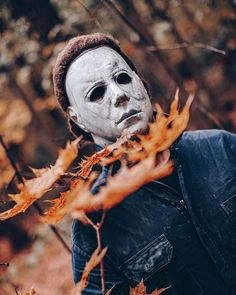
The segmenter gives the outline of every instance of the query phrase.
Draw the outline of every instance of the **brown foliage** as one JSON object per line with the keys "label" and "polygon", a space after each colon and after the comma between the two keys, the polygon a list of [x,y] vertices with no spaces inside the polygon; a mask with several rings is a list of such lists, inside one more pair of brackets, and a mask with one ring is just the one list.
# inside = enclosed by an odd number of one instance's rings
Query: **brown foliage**
{"label": "brown foliage", "polygon": [[71,143],[67,143],[66,149],[60,151],[58,158],[54,166],[48,168],[38,169],[32,169],[36,177],[29,180],[25,180],[23,184],[18,184],[18,189],[21,191],[17,194],[13,194],[9,195],[10,199],[16,203],[14,207],[0,214],[0,220],[4,220],[14,216],[24,211],[38,199],[42,197],[51,187],[58,178],[65,173],[68,168],[76,157],[78,150],[78,142],[80,141],[80,137]]}
{"label": "brown foliage", "polygon": [[143,282],[142,280],[135,288],[131,288],[130,291],[130,295],[157,295],[161,294],[165,291],[170,288],[170,286],[166,288],[162,288],[158,290],[154,290],[152,293],[148,294],[146,292],[146,287]]}
{"label": "brown foliage", "polygon": [[127,196],[145,184],[155,179],[158,179],[170,174],[173,168],[173,163],[167,159],[163,162],[156,165],[154,156],[145,159],[136,165],[129,169],[125,166],[122,167],[119,172],[113,177],[108,178],[107,185],[101,188],[100,192],[95,196],[90,193],[90,187],[86,184],[79,192],[75,201],[72,206],[71,211],[74,218],[77,218],[76,212],[82,210],[85,212],[97,211],[102,209],[104,210],[108,210],[121,202]]}
{"label": "brown foliage", "polygon": [[34,288],[30,288],[32,289],[28,292],[21,292],[21,295],[37,295],[37,294]]}
{"label": "brown foliage", "polygon": [[[46,223],[53,224],[60,222],[66,214],[70,211],[70,207],[72,203],[81,189],[84,183],[84,179],[83,178],[79,178],[79,179],[74,180],[71,185],[71,187],[67,192],[61,193],[60,197],[50,201],[50,202],[54,204],[48,211],[44,213],[43,217],[41,217],[41,220]],[[79,219],[82,219],[82,215],[81,218]]]}

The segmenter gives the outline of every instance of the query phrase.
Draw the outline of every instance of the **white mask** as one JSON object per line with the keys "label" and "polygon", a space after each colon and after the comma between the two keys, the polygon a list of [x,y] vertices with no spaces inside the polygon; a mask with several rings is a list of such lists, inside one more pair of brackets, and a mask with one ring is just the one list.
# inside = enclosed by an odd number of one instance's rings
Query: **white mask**
{"label": "white mask", "polygon": [[132,70],[121,56],[114,50],[109,47],[103,46],[85,52],[74,61],[70,66],[67,73],[65,85],[70,104],[68,111],[70,118],[82,129],[90,133],[97,144],[104,146],[113,142],[122,135],[140,132],[147,129],[148,122],[151,121],[153,113],[151,103],[147,92],[141,80],[136,73]]}

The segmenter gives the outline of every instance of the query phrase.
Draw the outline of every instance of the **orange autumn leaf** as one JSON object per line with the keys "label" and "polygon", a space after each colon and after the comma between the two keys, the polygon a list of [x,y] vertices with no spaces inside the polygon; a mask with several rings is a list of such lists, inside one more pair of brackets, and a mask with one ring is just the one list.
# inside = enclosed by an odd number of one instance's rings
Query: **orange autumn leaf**
{"label": "orange autumn leaf", "polygon": [[72,291],[70,294],[71,295],[80,295],[82,292],[85,287],[86,289],[89,274],[103,259],[107,251],[107,247],[106,247],[100,251],[100,249],[98,248],[94,251],[89,260],[86,264],[80,281]]}
{"label": "orange autumn leaf", "polygon": [[142,146],[143,150],[139,152],[135,150],[130,150],[128,154],[128,159],[131,161],[135,161],[140,160],[145,157],[154,153],[161,152],[170,147],[186,128],[189,120],[189,110],[193,100],[193,95],[190,95],[181,113],[179,113],[177,109],[178,101],[178,90],[175,96],[175,100],[172,102],[170,114],[167,118],[164,114],[161,108],[157,105],[158,112],[158,116],[154,122],[149,124],[149,131],[147,135],[137,135],[140,140],[140,146]]}
{"label": "orange autumn leaf", "polygon": [[28,292],[22,292],[19,294],[24,295],[36,295],[37,294],[34,288],[30,288],[32,289]]}
{"label": "orange autumn leaf", "polygon": [[[160,152],[170,147],[170,146],[182,133],[186,128],[189,120],[189,110],[193,100],[194,96],[190,95],[181,113],[177,112],[176,116],[171,122],[171,127],[169,127],[167,123],[163,138],[159,142],[155,139],[156,131],[153,130],[152,135],[153,143],[156,148],[156,151]],[[156,128],[158,128],[158,124],[157,122]]]}
{"label": "orange autumn leaf", "polygon": [[93,166],[99,163],[103,162],[104,159],[108,156],[115,150],[119,149],[124,142],[125,144],[128,140],[128,136],[124,136],[120,138],[118,138],[116,142],[110,145],[105,147],[105,148],[89,157],[85,157],[85,158],[80,165],[80,170],[78,174],[80,176],[85,178],[88,177],[92,170]]}
{"label": "orange autumn leaf", "polygon": [[170,113],[169,113],[167,122],[169,123],[173,121],[176,117],[178,113],[179,96],[179,87],[176,91],[175,95],[174,100],[171,105],[170,108]]}
{"label": "orange autumn leaf", "polygon": [[36,177],[29,180],[25,180],[23,184],[18,184],[19,193],[9,195],[10,199],[16,202],[14,207],[4,212],[0,213],[0,220],[4,220],[14,216],[19,213],[23,212],[32,204],[38,199],[42,197],[51,187],[59,177],[63,175],[77,156],[78,152],[78,143],[81,139],[79,138],[74,141],[66,145],[65,149],[61,150],[57,159],[55,165],[48,168],[38,169],[32,169]]}
{"label": "orange autumn leaf", "polygon": [[[71,205],[78,193],[84,183],[84,179],[80,178],[75,180],[71,183],[71,187],[68,191],[61,193],[60,197],[50,201],[50,202],[54,204],[48,211],[44,213],[44,214],[41,218],[42,221],[49,224],[55,224],[61,221],[64,217],[70,210]],[[82,218],[81,216],[80,219]]]}
{"label": "orange autumn leaf", "polygon": [[168,175],[172,172],[173,168],[173,162],[166,159],[157,165],[156,166],[155,160],[156,162],[155,155],[142,161],[134,166],[130,168],[123,166],[115,176],[107,178],[107,185],[101,188],[99,193],[95,196],[91,194],[90,189],[90,185],[86,183],[81,189],[78,194],[76,199],[72,205],[71,212],[73,217],[77,219],[77,211],[91,212],[92,211],[101,210],[99,209],[107,210],[113,207],[122,201],[126,197],[131,193],[143,186],[145,184],[155,179],[164,177]]}
{"label": "orange autumn leaf", "polygon": [[154,290],[153,292],[148,294],[146,290],[146,286],[145,286],[143,281],[142,281],[134,288],[130,288],[130,295],[159,295],[163,293],[165,291],[171,287],[169,286],[165,288],[162,288],[158,290]]}
{"label": "orange autumn leaf", "polygon": [[130,151],[141,152],[142,150],[142,148],[140,144],[134,141],[128,140],[128,137],[126,142],[121,142],[121,143],[115,147],[108,157],[101,159],[100,163],[103,167],[104,166],[108,165],[116,161],[121,159],[124,155],[127,155]]}
{"label": "orange autumn leaf", "polygon": [[66,198],[64,194],[65,193],[61,193],[61,196],[53,200],[49,200],[47,201],[53,204],[52,208],[51,206],[48,211],[44,213],[41,219],[43,222],[51,224],[55,224],[62,220],[65,215],[64,210],[66,209],[64,209],[66,205]]}
{"label": "orange autumn leaf", "polygon": [[81,169],[80,170],[79,175],[83,177],[87,177],[90,173],[91,172],[94,165],[98,163],[99,163],[100,160],[110,154],[110,152],[111,152],[109,148],[105,147],[102,151],[96,153],[89,157],[86,157],[82,162],[80,165]]}
{"label": "orange autumn leaf", "polygon": [[112,287],[112,288],[105,293],[105,295],[111,295],[111,293],[113,290],[115,286]]}

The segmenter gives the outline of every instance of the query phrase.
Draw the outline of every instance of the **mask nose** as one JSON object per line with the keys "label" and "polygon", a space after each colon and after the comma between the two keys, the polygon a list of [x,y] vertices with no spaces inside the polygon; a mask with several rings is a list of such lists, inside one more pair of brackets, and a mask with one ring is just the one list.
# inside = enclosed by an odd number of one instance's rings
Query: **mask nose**
{"label": "mask nose", "polygon": [[124,94],[117,96],[115,102],[115,107],[118,107],[122,105],[126,102],[130,100],[130,98]]}
{"label": "mask nose", "polygon": [[114,106],[117,107],[118,107],[124,104],[131,99],[117,86],[113,87],[113,91],[112,95],[114,100]]}

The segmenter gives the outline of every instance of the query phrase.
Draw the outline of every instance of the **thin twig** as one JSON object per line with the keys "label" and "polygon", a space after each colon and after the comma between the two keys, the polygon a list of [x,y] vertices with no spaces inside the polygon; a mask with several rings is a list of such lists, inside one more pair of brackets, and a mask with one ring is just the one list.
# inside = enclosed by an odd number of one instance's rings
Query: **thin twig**
{"label": "thin twig", "polygon": [[[9,76],[9,86],[16,95],[22,100],[23,100],[26,105],[31,113],[33,118],[34,118],[33,123],[38,132],[40,132],[41,137],[41,141],[44,143],[47,148],[48,152],[52,155],[53,155],[56,149],[56,147],[55,143],[51,140],[51,136],[49,130],[49,129],[45,124],[44,120],[41,117],[36,111],[30,99],[23,89],[22,88],[15,79],[15,77],[13,73],[12,72]],[[40,126],[40,128],[37,127]]]}
{"label": "thin twig", "polygon": [[21,183],[24,183],[24,180],[22,176],[21,175],[21,174],[18,169],[15,161],[14,160],[12,155],[10,151],[6,145],[1,135],[0,136],[0,142],[3,148],[4,149],[8,159],[10,162],[10,163],[14,170],[17,178]]}
{"label": "thin twig", "polygon": [[[10,151],[6,145],[1,135],[0,136],[0,142],[6,153],[8,160],[9,158],[10,163],[14,170],[17,178],[20,183],[24,184],[24,179],[21,174],[13,157]],[[49,226],[57,238],[66,250],[70,253],[71,253],[71,249],[70,248],[61,236],[59,232],[57,230],[55,226],[51,225]],[[39,215],[43,215],[43,211],[39,204],[36,203],[38,202],[34,202],[33,206],[34,206]]]}
{"label": "thin twig", "polygon": [[99,29],[104,32],[105,32],[105,30],[99,21],[89,9],[82,1],[78,0],[75,0],[83,7],[90,17],[94,22]]}
{"label": "thin twig", "polygon": [[0,263],[0,266],[7,267],[9,267],[10,264],[7,262],[3,262],[5,263]]}
{"label": "thin twig", "polygon": [[[105,219],[106,212],[104,211],[103,211],[101,219],[101,221],[95,224],[94,223],[86,214],[86,218],[88,222],[94,229],[96,233],[97,243],[97,248],[99,252],[100,253],[102,249],[101,235],[101,231],[100,231]],[[103,258],[100,263],[101,282],[101,288],[102,294],[105,294],[105,286],[104,269],[104,265]]]}
{"label": "thin twig", "polygon": [[224,127],[220,121],[217,117],[217,116],[207,110],[206,109],[206,108],[198,104],[196,107],[197,107],[197,108],[200,112],[201,113],[208,119],[213,122],[216,127],[220,129],[224,129]]}
{"label": "thin twig", "polygon": [[[100,223],[97,223],[97,237],[100,245],[100,249],[102,249],[101,246],[102,248],[101,241],[101,228],[104,222],[106,213],[107,212],[103,211],[102,216]],[[100,263],[100,267],[101,279],[102,294],[105,294],[105,285],[104,268],[104,263],[103,258]]]}
{"label": "thin twig", "polygon": [[8,190],[14,180],[16,176],[16,174],[15,172],[7,185],[4,190],[4,193],[7,193]]}
{"label": "thin twig", "polygon": [[200,48],[215,52],[219,54],[226,55],[226,51],[222,50],[219,49],[209,45],[198,42],[193,43],[187,42],[186,41],[180,44],[176,44],[160,47],[154,46],[150,46],[146,48],[152,52],[153,52],[161,50],[165,51],[169,50],[173,50],[187,48],[192,47],[196,48]]}

